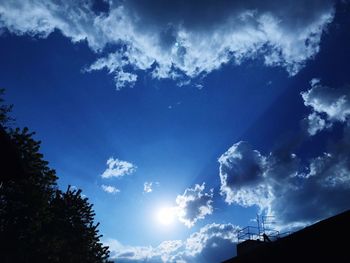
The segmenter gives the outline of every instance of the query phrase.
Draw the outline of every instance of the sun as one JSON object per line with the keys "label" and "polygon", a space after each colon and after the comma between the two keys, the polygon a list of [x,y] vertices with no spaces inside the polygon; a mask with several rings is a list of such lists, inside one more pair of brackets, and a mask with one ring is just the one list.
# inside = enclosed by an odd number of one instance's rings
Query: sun
{"label": "sun", "polygon": [[175,209],[172,207],[161,207],[156,213],[156,218],[158,222],[162,225],[167,226],[169,226],[173,224],[175,220]]}

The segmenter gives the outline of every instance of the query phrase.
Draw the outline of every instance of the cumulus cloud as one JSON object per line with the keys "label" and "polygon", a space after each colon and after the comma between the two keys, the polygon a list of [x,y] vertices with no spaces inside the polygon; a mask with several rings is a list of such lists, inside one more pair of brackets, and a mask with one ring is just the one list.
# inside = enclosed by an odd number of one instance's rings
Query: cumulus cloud
{"label": "cumulus cloud", "polygon": [[308,133],[312,136],[319,132],[328,127],[330,127],[330,125],[326,123],[326,120],[325,120],[319,115],[315,112],[312,112],[307,118],[308,123],[308,127],[307,129]]}
{"label": "cumulus cloud", "polygon": [[311,88],[307,91],[301,93],[305,106],[312,108],[312,113],[308,117],[308,131],[310,135],[315,135],[319,131],[332,126],[334,122],[345,122],[349,119],[350,111],[350,87],[346,86],[339,88],[331,88],[327,86],[321,84],[320,79],[312,79],[310,82]]}
{"label": "cumulus cloud", "polygon": [[109,1],[108,12],[96,14],[91,0],[69,1],[17,0],[14,1],[1,1],[0,6],[0,26],[18,35],[27,34],[40,37],[46,37],[56,29],[74,42],[85,40],[94,52],[102,51],[108,44],[108,53],[97,60],[85,70],[90,71],[105,69],[114,76],[117,90],[127,85],[133,86],[137,80],[137,71],[145,71],[155,78],[173,78],[182,83],[184,79],[191,79],[211,72],[230,62],[238,64],[247,59],[262,58],[266,66],[280,66],[286,68],[290,75],[296,74],[305,64],[307,60],[313,58],[318,52],[322,32],[333,19],[334,9],[332,0],[288,1],[281,4],[277,1],[264,1],[252,0],[241,2],[225,0],[208,0],[199,2],[194,0],[184,1],[157,0],[139,1]]}
{"label": "cumulus cloud", "polygon": [[129,175],[135,172],[137,168],[135,165],[129,162],[120,160],[119,159],[115,159],[112,157],[108,159],[106,163],[108,167],[107,168],[102,174],[101,177],[104,178],[122,177],[126,175]]}
{"label": "cumulus cloud", "polygon": [[177,206],[176,209],[179,220],[183,223],[188,227],[192,227],[198,220],[205,218],[206,215],[212,214],[213,210],[213,205],[212,207],[213,199],[213,189],[210,189],[209,192],[205,192],[205,183],[201,184],[203,185],[196,184],[194,188],[189,188],[185,190],[184,194],[177,196],[176,201]]}
{"label": "cumulus cloud", "polygon": [[111,251],[110,259],[123,263],[124,262],[170,262],[170,258],[179,251],[179,250],[183,245],[183,241],[179,240],[164,241],[156,247],[148,246],[127,246],[122,244],[118,241],[114,239],[107,239],[104,243],[109,246],[109,250]]}
{"label": "cumulus cloud", "polygon": [[111,194],[115,194],[120,192],[120,190],[113,186],[109,185],[102,185],[101,187],[103,191],[104,191]]}
{"label": "cumulus cloud", "polygon": [[334,143],[327,153],[310,160],[304,166],[297,156],[289,151],[275,151],[263,156],[259,151],[255,150],[245,142],[238,142],[219,158],[220,167],[221,193],[225,197],[225,201],[230,204],[234,203],[243,206],[258,206],[261,211],[274,216],[281,226],[295,225],[312,222],[334,214],[349,208],[348,203],[344,200],[349,200],[350,196],[350,135],[349,128],[346,128],[345,135],[342,140]]}
{"label": "cumulus cloud", "polygon": [[233,256],[236,254],[235,249],[235,243],[237,243],[237,232],[241,229],[237,226],[230,224],[219,224],[213,223],[205,226],[198,231],[190,235],[190,237],[186,240],[185,245],[186,250],[175,257],[177,259],[181,259],[185,262],[220,262]]}
{"label": "cumulus cloud", "polygon": [[330,127],[336,122],[342,123],[342,137],[328,141],[325,153],[306,160],[301,160],[297,155],[293,153],[293,149],[303,141],[287,141],[286,145],[281,145],[268,154],[264,154],[252,148],[250,144],[242,141],[235,144],[219,157],[219,172],[221,184],[220,191],[228,204],[237,204],[243,206],[257,206],[261,212],[275,216],[281,226],[300,226],[332,215],[350,208],[346,202],[350,197],[350,130],[349,123],[350,105],[349,101],[350,95],[350,86],[345,86],[335,89],[322,85],[320,79],[312,79],[310,83],[311,89],[301,93],[305,105],[313,110],[307,118],[309,135],[313,135],[322,130]]}
{"label": "cumulus cloud", "polygon": [[190,263],[203,262],[203,263],[220,262],[231,257],[235,256],[235,244],[237,241],[237,232],[239,228],[231,224],[219,224],[213,223],[205,226],[198,231],[192,234],[185,240],[175,240],[165,241],[156,247],[150,246],[146,247],[142,246],[135,247],[129,246],[125,246],[116,240],[112,239],[106,240],[105,244],[109,246],[111,253],[111,258],[119,262],[144,262],[146,261],[151,263],[162,262],[186,262]]}

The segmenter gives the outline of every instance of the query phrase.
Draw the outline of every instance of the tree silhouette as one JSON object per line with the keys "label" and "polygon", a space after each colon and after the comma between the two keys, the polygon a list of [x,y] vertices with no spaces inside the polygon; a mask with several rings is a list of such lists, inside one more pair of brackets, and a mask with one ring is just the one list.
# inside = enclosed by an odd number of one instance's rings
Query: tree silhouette
{"label": "tree silhouette", "polygon": [[108,248],[99,243],[99,237],[97,228],[99,224],[95,225],[93,221],[95,214],[92,208],[92,204],[88,203],[87,198],[83,198],[81,195],[81,190],[71,190],[70,185],[65,193],[57,190],[51,204],[51,208],[55,217],[51,221],[48,228],[48,240],[52,236],[54,236],[53,245],[53,250],[51,250],[49,256],[52,262],[57,262],[60,258],[59,262],[81,262],[82,258],[85,262],[105,262],[108,258]]}
{"label": "tree silhouette", "polygon": [[10,116],[9,113],[12,111],[13,105],[8,105],[4,104],[4,100],[3,98],[5,91],[4,89],[0,88],[0,125],[4,125],[9,123],[9,122],[13,120]]}
{"label": "tree silhouette", "polygon": [[[21,129],[13,129],[6,125],[12,120],[8,115],[12,106],[0,105],[0,112],[0,249],[0,262],[85,262],[89,263],[108,262],[109,253],[108,247],[104,247],[100,241],[100,236],[97,228],[99,224],[94,224],[94,213],[92,207],[87,198],[81,197],[81,190],[72,190],[69,186],[65,193],[57,188],[57,177],[55,171],[48,166],[48,162],[43,159],[43,155],[39,152],[41,143],[33,138],[34,133],[27,128]],[[4,90],[0,90],[1,96]],[[0,98],[0,103],[4,101]]]}

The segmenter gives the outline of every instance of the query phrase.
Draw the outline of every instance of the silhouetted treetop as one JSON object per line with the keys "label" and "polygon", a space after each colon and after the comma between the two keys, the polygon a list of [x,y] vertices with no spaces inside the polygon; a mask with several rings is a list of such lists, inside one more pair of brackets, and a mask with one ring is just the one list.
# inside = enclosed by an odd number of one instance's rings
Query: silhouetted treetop
{"label": "silhouetted treetop", "polygon": [[5,263],[10,262],[73,262],[100,263],[108,262],[109,250],[100,241],[101,236],[97,228],[99,224],[94,223],[95,214],[92,207],[87,198],[82,197],[81,190],[75,190],[70,187],[63,193],[57,186],[57,176],[55,170],[51,169],[44,157],[40,152],[40,142],[33,138],[34,132],[30,132],[28,128],[19,129],[6,126],[11,119],[8,115],[13,106],[2,105],[3,101],[1,97],[5,91],[0,90],[0,245],[0,261]]}

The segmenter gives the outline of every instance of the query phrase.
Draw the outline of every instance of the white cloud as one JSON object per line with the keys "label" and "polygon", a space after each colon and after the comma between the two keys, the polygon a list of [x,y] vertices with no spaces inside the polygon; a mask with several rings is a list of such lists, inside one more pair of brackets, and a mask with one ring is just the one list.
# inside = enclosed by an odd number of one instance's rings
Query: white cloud
{"label": "white cloud", "polygon": [[111,194],[115,194],[120,192],[120,190],[113,186],[109,185],[102,185],[101,187],[103,191],[104,191]]}
{"label": "white cloud", "polygon": [[231,224],[219,224],[213,223],[205,226],[198,231],[192,234],[185,240],[175,240],[165,241],[156,247],[148,246],[138,246],[134,247],[130,246],[125,246],[116,240],[112,239],[106,240],[105,244],[108,245],[111,252],[111,258],[119,262],[143,262],[145,261],[153,263],[158,262],[201,262],[203,263],[220,262],[231,257],[235,256],[235,244],[237,241],[237,232],[239,228]]}
{"label": "white cloud", "polygon": [[176,199],[177,206],[176,209],[179,220],[183,223],[188,227],[192,227],[199,219],[204,219],[206,215],[212,214],[213,210],[213,205],[212,207],[213,199],[213,189],[210,189],[209,192],[204,192],[205,188],[205,182],[201,185],[196,184],[194,188],[190,188],[186,189],[183,195],[178,195]]}
{"label": "white cloud", "polygon": [[307,117],[308,123],[308,133],[312,136],[316,134],[318,132],[323,130],[325,128],[330,126],[328,125],[327,125],[325,120],[318,115],[317,113],[313,112]]}
{"label": "white cloud", "polygon": [[32,36],[46,37],[56,29],[60,30],[62,34],[69,38],[74,42],[85,40],[88,40],[90,47],[96,50],[101,47],[101,38],[98,38],[99,29],[93,26],[96,17],[91,9],[92,5],[92,2],[83,0],[71,1],[58,1],[28,0],[18,1],[1,1],[0,6],[0,25],[6,28],[11,32],[20,35],[28,34]]}
{"label": "white cloud", "polygon": [[119,159],[115,159],[112,157],[108,159],[106,163],[108,167],[102,174],[101,177],[103,178],[122,177],[126,175],[129,175],[135,172],[137,168],[136,166],[129,162],[120,160]]}
{"label": "white cloud", "polygon": [[313,135],[323,129],[331,127],[335,121],[343,124],[342,138],[335,138],[327,143],[326,152],[308,160],[301,161],[292,151],[300,144],[300,140],[287,142],[268,154],[264,154],[254,149],[246,142],[238,142],[231,147],[218,159],[220,166],[221,193],[228,204],[237,204],[245,207],[255,205],[263,212],[275,216],[280,227],[297,227],[333,215],[349,208],[346,202],[350,197],[350,129],[349,125],[350,103],[350,89],[348,85],[335,89],[322,85],[319,79],[310,80],[311,89],[301,94],[304,100],[304,104],[312,108],[312,113],[307,117],[309,135]]}
{"label": "white cloud", "polygon": [[133,73],[123,71],[126,66],[130,63],[122,57],[126,55],[119,52],[109,54],[106,58],[101,58],[96,61],[89,67],[84,70],[87,72],[98,70],[107,69],[110,74],[114,74],[114,78],[117,91],[126,86],[132,87],[136,83],[137,79],[137,75]]}
{"label": "white cloud", "polygon": [[322,85],[319,79],[312,79],[310,82],[311,88],[307,91],[301,93],[305,106],[312,108],[312,113],[308,117],[308,131],[310,135],[314,135],[325,128],[331,127],[334,122],[346,122],[350,115],[350,87],[346,86],[339,88],[332,88]]}
{"label": "white cloud", "polygon": [[[207,74],[229,62],[238,64],[247,59],[263,58],[266,66],[284,66],[291,75],[296,74],[305,64],[307,60],[313,58],[318,52],[322,32],[332,20],[334,13],[332,0],[288,1],[282,5],[275,1],[262,1],[254,0],[249,3],[223,0],[202,2],[192,1],[163,2],[156,0],[150,0],[146,3],[138,1],[109,1],[110,8],[107,13],[97,15],[92,9],[91,1],[69,1],[20,0],[16,1],[1,1],[0,6],[0,25],[17,35],[28,34],[36,36],[45,37],[57,29],[74,42],[86,40],[91,49],[97,52],[103,49],[108,43],[111,52],[88,67],[87,71],[107,69],[109,73],[114,75],[117,90],[127,85],[133,86],[137,80],[136,71],[145,71],[155,78],[171,78],[183,83],[183,78],[192,78]],[[210,11],[215,7],[215,12]]]}
{"label": "white cloud", "polygon": [[145,182],[144,185],[144,193],[150,193],[154,190],[152,188],[153,182]]}
{"label": "white cloud", "polygon": [[143,192],[145,193],[149,193],[153,192],[155,186],[158,186],[159,188],[160,183],[158,182],[144,182],[144,188]]}
{"label": "white cloud", "polygon": [[346,127],[344,133],[344,138],[330,146],[329,152],[323,155],[310,160],[306,166],[302,164],[297,156],[288,149],[280,148],[266,156],[255,150],[244,142],[240,142],[234,145],[225,153],[219,159],[220,166],[221,194],[225,196],[225,201],[230,204],[234,203],[243,206],[257,205],[262,212],[275,216],[280,227],[286,227],[300,225],[324,218],[349,208],[345,200],[349,200],[350,196],[350,129]]}

